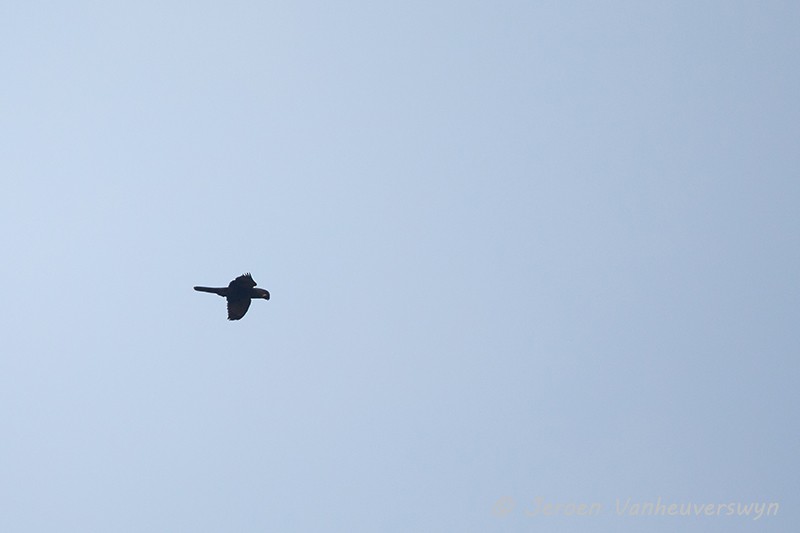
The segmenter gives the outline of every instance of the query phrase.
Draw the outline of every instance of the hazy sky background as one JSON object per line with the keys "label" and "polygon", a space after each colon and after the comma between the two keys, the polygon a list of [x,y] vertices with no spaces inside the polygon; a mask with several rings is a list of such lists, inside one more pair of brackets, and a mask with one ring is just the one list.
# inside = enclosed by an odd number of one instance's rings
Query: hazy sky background
{"label": "hazy sky background", "polygon": [[[657,2],[412,1],[138,2],[3,2],[0,8],[0,238],[4,304],[0,308],[0,530],[8,532],[340,531],[344,532],[689,531],[792,531],[798,522],[800,331],[800,5],[795,2]],[[774,517],[619,517],[615,500],[652,501],[659,497],[666,503],[778,502],[781,511]],[[246,270],[273,296],[255,303],[241,322],[227,322],[223,299],[192,291],[192,285],[224,285]],[[552,502],[600,502],[598,517],[525,516],[537,496]],[[495,504],[501,498],[516,505],[501,517]]]}

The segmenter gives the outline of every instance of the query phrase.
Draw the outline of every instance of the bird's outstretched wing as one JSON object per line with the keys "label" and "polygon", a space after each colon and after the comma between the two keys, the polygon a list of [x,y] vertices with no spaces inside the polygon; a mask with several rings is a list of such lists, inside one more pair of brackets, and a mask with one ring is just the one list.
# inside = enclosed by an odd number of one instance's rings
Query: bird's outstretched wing
{"label": "bird's outstretched wing", "polygon": [[229,283],[229,287],[237,289],[247,289],[255,287],[256,283],[249,272],[238,277]]}
{"label": "bird's outstretched wing", "polygon": [[251,298],[232,299],[228,298],[227,304],[228,318],[230,320],[239,320],[245,315],[249,308],[251,302]]}

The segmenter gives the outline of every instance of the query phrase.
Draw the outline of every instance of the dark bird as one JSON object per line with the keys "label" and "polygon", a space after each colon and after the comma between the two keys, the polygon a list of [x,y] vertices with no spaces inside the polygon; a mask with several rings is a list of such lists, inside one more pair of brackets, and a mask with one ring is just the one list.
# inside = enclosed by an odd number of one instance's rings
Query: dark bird
{"label": "dark bird", "polygon": [[197,286],[193,287],[196,291],[213,293],[225,297],[227,300],[228,320],[239,320],[245,315],[249,308],[252,299],[257,298],[270,299],[270,294],[266,289],[256,288],[256,283],[249,272],[231,281],[228,287],[216,288]]}

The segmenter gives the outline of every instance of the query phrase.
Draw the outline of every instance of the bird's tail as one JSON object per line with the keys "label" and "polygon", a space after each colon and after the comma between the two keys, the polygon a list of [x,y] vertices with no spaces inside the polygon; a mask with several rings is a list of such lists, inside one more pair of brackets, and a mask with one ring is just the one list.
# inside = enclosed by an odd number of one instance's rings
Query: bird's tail
{"label": "bird's tail", "polygon": [[194,286],[194,290],[202,292],[205,292],[217,294],[221,296],[225,296],[225,292],[227,291],[227,288],[215,288],[199,286]]}

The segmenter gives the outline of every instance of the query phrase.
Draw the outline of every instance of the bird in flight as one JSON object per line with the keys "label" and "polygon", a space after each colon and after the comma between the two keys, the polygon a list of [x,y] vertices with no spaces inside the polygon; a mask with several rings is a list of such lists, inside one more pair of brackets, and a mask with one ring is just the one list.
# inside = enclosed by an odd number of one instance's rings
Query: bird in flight
{"label": "bird in flight", "polygon": [[231,281],[228,287],[216,288],[199,286],[195,286],[194,290],[202,292],[207,292],[217,294],[226,298],[227,302],[228,320],[239,320],[245,315],[249,308],[252,299],[257,298],[270,299],[270,294],[266,289],[256,288],[256,283],[253,279],[250,273],[246,273]]}

